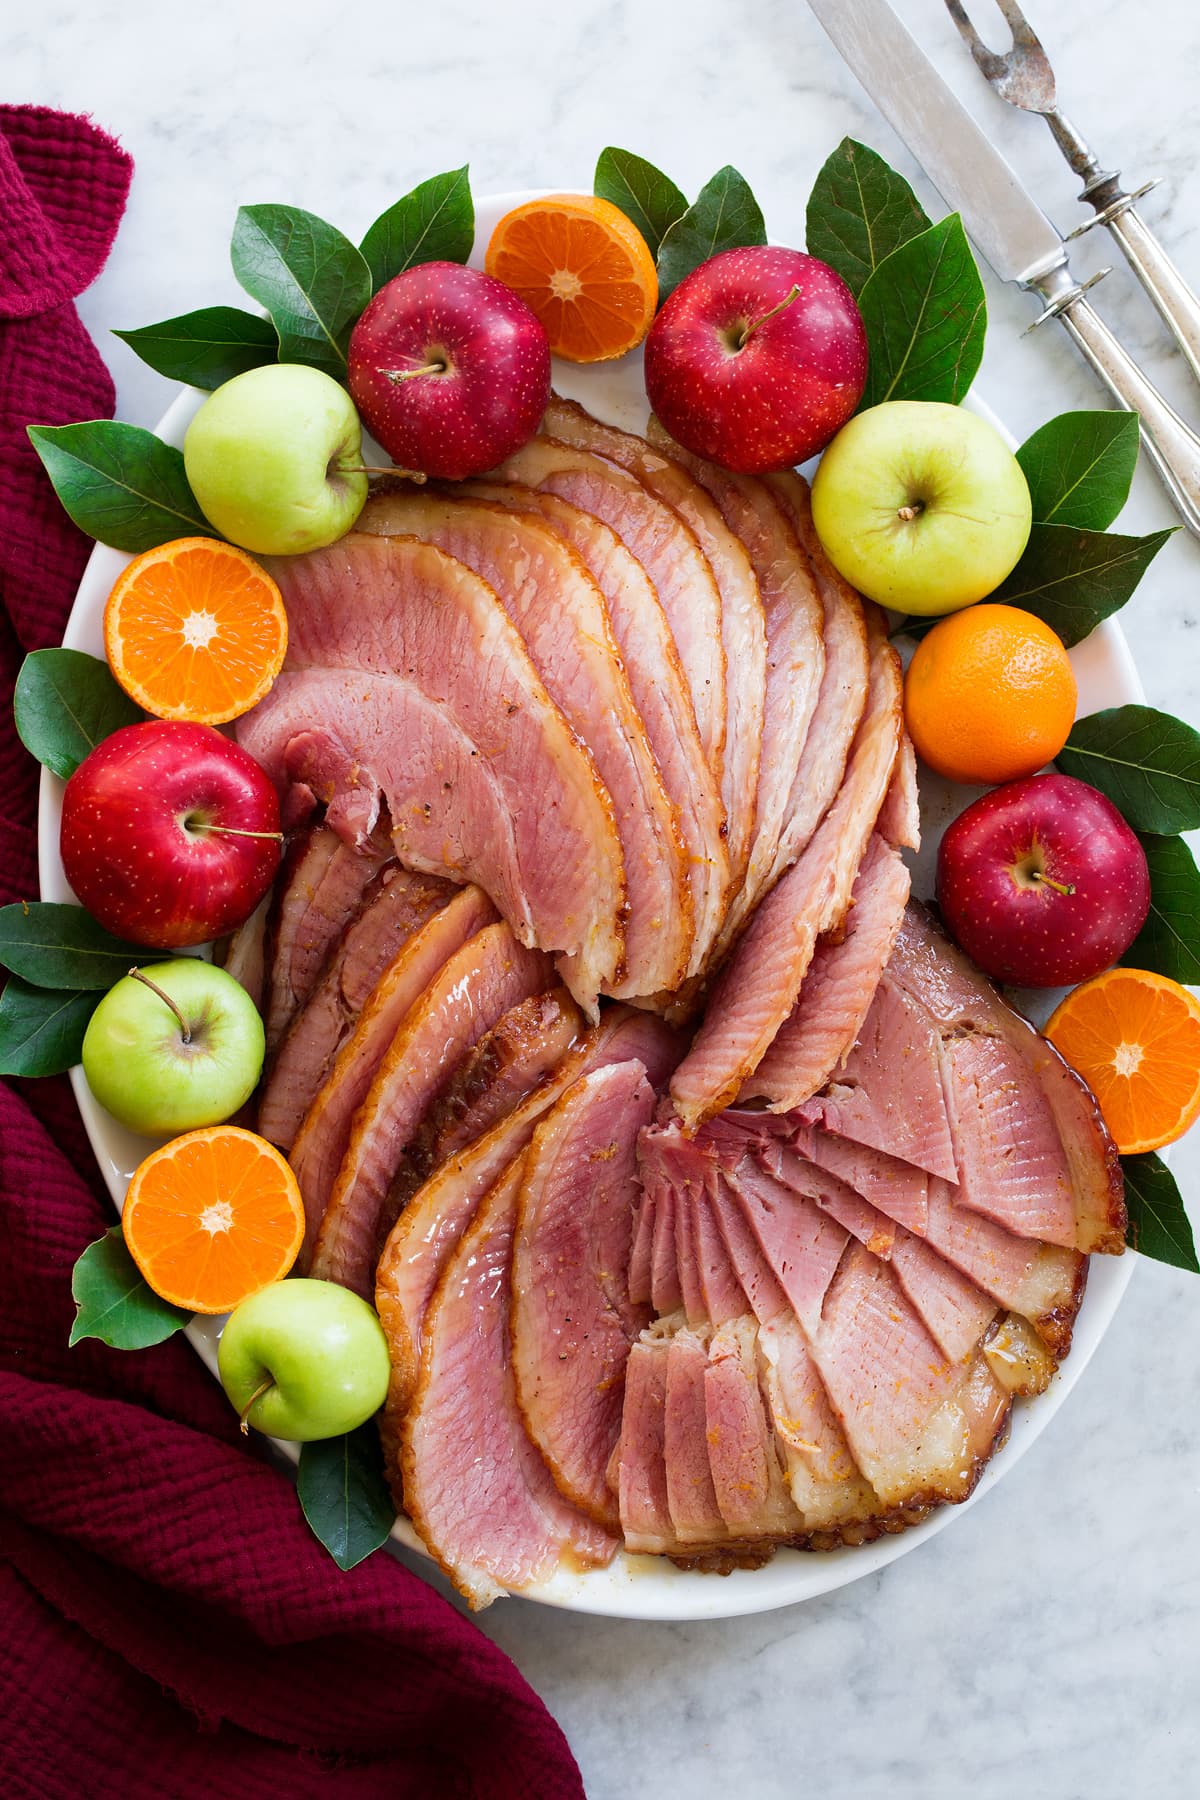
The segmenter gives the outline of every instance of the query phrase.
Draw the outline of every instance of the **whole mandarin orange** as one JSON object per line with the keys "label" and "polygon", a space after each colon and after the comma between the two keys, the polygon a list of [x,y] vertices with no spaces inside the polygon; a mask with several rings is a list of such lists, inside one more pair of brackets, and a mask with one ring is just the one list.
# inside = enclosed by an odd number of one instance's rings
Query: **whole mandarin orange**
{"label": "whole mandarin orange", "polygon": [[940,621],[919,644],[905,676],[905,721],[919,756],[938,773],[963,784],[995,784],[1031,775],[1052,760],[1064,746],[1074,720],[1077,698],[1075,677],[1063,642],[1043,621],[1022,609],[983,602]]}

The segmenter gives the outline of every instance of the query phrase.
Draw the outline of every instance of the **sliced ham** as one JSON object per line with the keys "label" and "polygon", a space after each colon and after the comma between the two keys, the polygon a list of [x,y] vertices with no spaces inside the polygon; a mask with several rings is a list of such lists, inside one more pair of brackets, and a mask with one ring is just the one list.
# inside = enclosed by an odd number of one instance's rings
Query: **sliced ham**
{"label": "sliced ham", "polygon": [[369,500],[356,529],[386,536],[408,534],[434,544],[479,574],[493,589],[521,635],[538,674],[579,740],[586,746],[612,799],[623,858],[626,892],[624,973],[606,989],[617,997],[647,995],[677,987],[684,978],[691,950],[691,920],[684,854],[666,792],[612,636],[603,596],[580,558],[546,521],[509,511],[493,502],[408,489]]}
{"label": "sliced ham", "polygon": [[[793,1119],[790,1142],[801,1154],[844,1181],[892,1221],[921,1234],[927,1226],[930,1178],[923,1170],[860,1143],[830,1134],[800,1120]],[[765,1158],[768,1167],[775,1167],[771,1157],[779,1153],[772,1145]]]}
{"label": "sliced ham", "polygon": [[604,521],[553,493],[514,484],[472,483],[465,490],[522,512],[535,511],[547,520],[580,556],[604,596],[613,636],[668,795],[675,809],[677,827],[683,845],[692,917],[693,944],[687,974],[694,975],[701,969],[721,925],[730,875],[724,832],[724,812],[717,783],[704,757],[689,690],[673,637],[652,581],[621,539]]}
{"label": "sliced ham", "polygon": [[437,877],[413,873],[392,862],[379,871],[364,893],[362,904],[343,932],[313,993],[294,1017],[276,1052],[259,1100],[257,1130],[286,1152],[290,1150],[305,1116],[331,1070],[337,1054],[350,1035],[374,987],[404,945],[458,890]]}
{"label": "sliced ham", "polygon": [[1081,1252],[1038,1243],[1015,1236],[989,1220],[955,1203],[957,1189],[935,1178],[930,1182],[928,1219],[924,1236],[932,1247],[994,1300],[1028,1320],[1059,1360],[1069,1352],[1074,1322],[1086,1283],[1087,1259]]}
{"label": "sliced ham", "polygon": [[552,492],[593,514],[610,526],[642,566],[653,585],[669,625],[688,684],[697,726],[706,759],[720,787],[726,738],[726,687],[721,616],[721,596],[710,564],[693,530],[672,507],[653,496],[638,479],[609,459],[539,435],[492,473],[497,478]]}
{"label": "sliced ham", "polygon": [[856,878],[843,927],[818,942],[795,1006],[738,1098],[764,1098],[775,1111],[790,1111],[812,1096],[853,1047],[867,1014],[901,922],[910,887],[909,871],[897,853],[875,832]]}
{"label": "sliced ham", "polygon": [[715,1325],[721,1326],[745,1312],[748,1301],[730,1257],[728,1246],[716,1217],[715,1208],[719,1203],[718,1182],[715,1172],[706,1184],[704,1190],[694,1196],[692,1221],[700,1287],[704,1300],[706,1317]]}
{"label": "sliced ham", "polygon": [[907,848],[917,852],[922,846],[916,757],[911,738],[905,729],[901,735],[899,752],[893,778],[877,823],[877,830],[886,842],[897,848]]}
{"label": "sliced ham", "polygon": [[796,1316],[810,1336],[817,1327],[826,1291],[847,1243],[848,1232],[807,1197],[795,1192],[747,1158],[736,1173],[725,1176],[729,1190],[739,1204],[761,1252]]}
{"label": "sliced ham", "polygon": [[630,1302],[628,1273],[636,1193],[635,1140],[656,1102],[640,1062],[627,1062],[599,1070],[577,1082],[539,1124],[525,1155],[513,1262],[512,1355],[520,1411],[561,1492],[597,1522],[616,1529],[619,1516],[605,1473],[620,1435],[625,1369],[631,1344],[648,1322],[648,1311]]}
{"label": "sliced ham", "polygon": [[956,1200],[1018,1235],[1070,1248],[1076,1245],[1077,1225],[1070,1170],[1042,1087],[1029,1080],[1024,1061],[1006,1040],[970,1034],[946,1039],[942,1047],[942,1074],[960,1178]]}
{"label": "sliced ham", "polygon": [[1032,1114],[1037,1106],[1035,1088],[1048,1108],[1066,1160],[1075,1212],[1074,1244],[1080,1251],[1122,1253],[1126,1220],[1120,1162],[1093,1095],[1082,1080],[1063,1061],[1053,1046],[1007,1005],[991,985],[934,926],[923,909],[910,904],[889,964],[887,975],[919,1004],[943,1038],[972,1032],[1003,1041],[1023,1069],[1022,1084]]}
{"label": "sliced ham", "polygon": [[788,1149],[781,1147],[766,1165],[768,1171],[794,1193],[812,1201],[834,1221],[876,1255],[890,1260],[896,1239],[896,1223],[868,1203],[855,1189],[827,1170]]}
{"label": "sliced ham", "polygon": [[900,723],[901,689],[899,663],[886,637],[882,618],[872,609],[872,667],[868,701],[838,797],[802,856],[760,904],[711,992],[703,1021],[692,1048],[671,1082],[671,1101],[689,1130],[730,1103],[758,1066],[792,1008],[812,958],[818,936],[841,920],[895,764]]}
{"label": "sliced ham", "polygon": [[772,1268],[755,1233],[730,1177],[720,1171],[714,1181],[710,1202],[712,1216],[724,1241],[730,1261],[751,1310],[760,1323],[765,1323],[789,1311],[788,1297]]}
{"label": "sliced ham", "polygon": [[663,1085],[681,1050],[678,1036],[653,1015],[614,1007],[561,1062],[559,1068],[493,1129],[444,1163],[409,1202],[390,1234],[376,1273],[376,1306],[390,1341],[392,1373],[387,1410],[391,1421],[402,1416],[415,1383],[425,1311],[446,1263],[473,1218],[482,1197],[509,1162],[526,1148],[540,1119],[578,1078],[614,1063],[639,1060],[656,1092]]}
{"label": "sliced ham", "polygon": [[684,1314],[689,1326],[703,1325],[709,1318],[705,1294],[702,1286],[696,1218],[697,1196],[689,1183],[674,1192],[674,1210],[675,1261]]}
{"label": "sliced ham", "polygon": [[288,1153],[304,1199],[307,1223],[304,1257],[309,1257],[349,1139],[352,1119],[368,1093],[377,1070],[405,1016],[447,961],[496,915],[485,893],[473,886],[459,891],[402,945],[370,994],[352,1033],[335,1058],[330,1074],[316,1095]]}
{"label": "sliced ham", "polygon": [[267,941],[268,919],[273,897],[269,891],[247,921],[218,946],[214,960],[243,987],[261,1013],[263,1009],[267,974]]}
{"label": "sliced ham", "polygon": [[482,1137],[555,1073],[583,1035],[585,1021],[563,988],[529,997],[508,1010],[481,1039],[459,1067],[442,1096],[427,1110],[406,1152],[393,1184],[389,1203],[396,1216],[441,1163]]}
{"label": "sliced ham", "polygon": [[294,785],[329,801],[328,819],[348,840],[365,841],[386,801],[397,855],[409,867],[483,886],[522,942],[561,956],[573,995],[589,1009],[622,960],[623,871],[612,803],[587,754],[547,693],[512,622],[486,582],[432,545],[352,532],[334,546],[273,565],[290,616],[288,659],[269,696],[239,722],[238,737],[282,789]]}
{"label": "sliced ham", "polygon": [[[734,897],[722,935],[722,948],[732,942],[744,918],[786,865],[780,853],[790,797],[814,714],[824,672],[823,611],[812,569],[785,511],[769,487],[755,477],[730,473],[682,449],[652,419],[649,435],[670,457],[677,458],[713,498],[725,522],[745,546],[757,581],[765,630],[765,676],[761,714],[761,748],[748,867],[741,888]],[[727,641],[727,655],[732,682],[734,659]]]}
{"label": "sliced ham", "polygon": [[718,1503],[709,1458],[705,1396],[705,1376],[708,1363],[707,1334],[681,1327],[670,1339],[666,1367],[664,1406],[663,1453],[668,1510],[675,1538],[683,1545],[720,1543],[730,1535]]}
{"label": "sliced ham", "polygon": [[354,1119],[338,1174],[324,1212],[313,1253],[311,1271],[315,1278],[339,1282],[368,1299],[372,1294],[377,1261],[394,1219],[388,1212],[388,1196],[401,1158],[427,1107],[439,1097],[465,1055],[513,1004],[545,989],[552,975],[549,958],[520,944],[506,923],[485,926],[449,958],[401,1021]]}
{"label": "sliced ham", "polygon": [[793,1502],[802,1516],[806,1530],[841,1533],[844,1529],[865,1524],[885,1509],[877,1494],[860,1472],[832,1408],[798,1320],[786,1313],[758,1327],[758,1342],[761,1382],[776,1438],[784,1454],[788,1484]]}
{"label": "sliced ham", "polygon": [[884,1502],[892,1507],[927,1500],[965,1500],[1006,1423],[1011,1399],[994,1379],[982,1355],[955,1365],[944,1356],[907,1300],[889,1264],[852,1243],[830,1285],[817,1332],[808,1334],[813,1358],[858,1466]]}
{"label": "sliced ham", "polygon": [[896,1235],[890,1259],[892,1269],[905,1294],[950,1362],[961,1362],[979,1343],[998,1312],[996,1302],[944,1259],[927,1242],[902,1229]]}
{"label": "sliced ham", "polygon": [[401,1434],[402,1499],[427,1549],[475,1610],[507,1591],[520,1591],[548,1578],[558,1566],[589,1567],[610,1561],[618,1541],[562,1498],[520,1418],[511,1363],[508,1320],[512,1249],[521,1166],[520,1161],[495,1185],[447,1270],[430,1313],[419,1387]]}
{"label": "sliced ham", "polygon": [[627,1365],[620,1440],[614,1464],[620,1522],[626,1549],[631,1552],[670,1553],[676,1544],[665,1465],[666,1398],[670,1339],[651,1328],[632,1347]]}
{"label": "sliced ham", "polygon": [[331,827],[323,824],[304,828],[292,842],[274,891],[275,899],[268,919],[264,1023],[269,1054],[314,989],[327,956],[368,885],[391,850],[379,832],[356,847],[346,845]]}
{"label": "sliced ham", "polygon": [[762,1537],[777,1539],[801,1533],[804,1527],[784,1480],[782,1467],[759,1384],[756,1345],[757,1328],[754,1319],[745,1316],[716,1330],[710,1342],[704,1385],[709,1460],[717,1506],[732,1536],[739,1539]]}
{"label": "sliced ham", "polygon": [[[639,480],[650,493],[672,508],[692,530],[708,562],[719,591],[727,718],[720,784],[727,822],[727,847],[734,886],[743,882],[757,823],[756,791],[761,794],[760,768],[766,771],[768,755],[779,750],[770,719],[765,718],[768,669],[768,625],[773,604],[777,619],[786,609],[776,590],[774,563],[756,555],[757,545],[740,529],[708,482],[693,479],[696,469],[678,446],[650,448],[645,439],[601,423],[575,403],[552,396],[541,430],[559,442],[608,458]],[[807,669],[792,670],[796,686],[802,686]],[[775,643],[775,661],[781,660],[781,644]],[[798,610],[795,594],[789,595],[792,611]],[[774,771],[767,771],[768,788]]]}
{"label": "sliced ham", "polygon": [[631,1300],[636,1304],[651,1302],[651,1259],[656,1207],[653,1195],[642,1186],[635,1222],[631,1250],[628,1282]]}

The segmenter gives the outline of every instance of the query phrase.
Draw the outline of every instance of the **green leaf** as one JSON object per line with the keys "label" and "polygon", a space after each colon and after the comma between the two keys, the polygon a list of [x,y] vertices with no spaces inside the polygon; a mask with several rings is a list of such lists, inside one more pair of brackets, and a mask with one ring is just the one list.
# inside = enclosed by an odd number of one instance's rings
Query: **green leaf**
{"label": "green leaf", "polygon": [[351,328],[371,298],[371,272],[362,254],[339,230],[304,209],[280,205],[241,207],[236,218],[231,251],[232,265],[240,285],[269,312],[279,336],[279,361],[312,365],[340,380],[346,376],[346,350]]}
{"label": "green leaf", "polygon": [[1179,836],[1139,835],[1149,868],[1151,891],[1150,911],[1144,928],[1121,959],[1126,966],[1150,970],[1188,985],[1200,985],[1200,872],[1186,843]]}
{"label": "green leaf", "polygon": [[652,255],[657,258],[665,234],[686,213],[688,205],[685,195],[672,181],[651,163],[626,150],[610,145],[600,152],[594,175],[594,193],[617,207],[631,220],[646,241]]}
{"label": "green leaf", "polygon": [[278,360],[279,340],[273,323],[259,316],[230,306],[213,306],[140,328],[113,331],[146,363],[162,375],[210,391],[243,372]]}
{"label": "green leaf", "polygon": [[857,298],[873,271],[900,246],[929,229],[931,222],[907,182],[870,148],[846,136],[821,167],[809,199],[806,220],[806,242],[809,253],[830,265],[845,281]]}
{"label": "green leaf", "polygon": [[382,214],[367,231],[361,246],[375,292],[407,268],[431,261],[468,262],[476,236],[474,208],[466,165],[421,183]]}
{"label": "green leaf", "polygon": [[16,903],[0,908],[0,964],[37,987],[76,991],[106,989],[129,972],[130,967],[168,959],[172,953],[124,942],[105,931],[84,909],[76,905],[42,902]]}
{"label": "green leaf", "polygon": [[766,244],[764,218],[748,184],[736,169],[727,165],[706,183],[691,206],[665,231],[657,257],[660,303],[694,269],[716,253],[735,247]]}
{"label": "green leaf", "polygon": [[82,993],[34,987],[12,976],[0,996],[0,1075],[38,1077],[64,1072],[80,1062],[84,1034],[97,1002],[96,992]]}
{"label": "green leaf", "polygon": [[1129,1245],[1143,1255],[1190,1272],[1200,1272],[1191,1225],[1175,1180],[1169,1169],[1156,1154],[1126,1156],[1121,1159],[1125,1177],[1125,1197],[1129,1220],[1127,1238]]}
{"label": "green leaf", "polygon": [[1169,528],[1141,537],[1084,530],[1053,524],[1034,524],[1024,554],[1006,581],[988,597],[990,601],[1018,606],[1037,615],[1050,625],[1068,647],[1082,641],[1104,619],[1126,605],[1152,560],[1176,528]]}
{"label": "green leaf", "polygon": [[191,1315],[158,1296],[141,1276],[124,1242],[120,1226],[114,1227],[82,1253],[74,1267],[71,1290],[78,1309],[68,1342],[73,1345],[83,1338],[95,1337],[115,1349],[134,1350],[146,1348],[167,1339],[186,1324]]}
{"label": "green leaf", "polygon": [[370,1421],[343,1437],[306,1443],[301,1448],[297,1485],[299,1499],[308,1524],[342,1570],[350,1569],[387,1541],[395,1519],[395,1509],[385,1480],[378,1429]]}
{"label": "green leaf", "polygon": [[958,403],[966,394],[981,362],[986,324],[986,301],[982,282],[958,215],[954,214],[904,243],[883,260],[866,281],[858,297],[868,341],[869,367],[862,408],[901,399]]}
{"label": "green leaf", "polygon": [[183,536],[218,536],[204,516],[187,481],[182,452],[141,428],[107,419],[55,427],[30,426],[27,432],[67,513],[83,531],[105,544],[134,554]]}
{"label": "green leaf", "polygon": [[116,681],[105,662],[79,651],[52,647],[26,655],[12,694],[16,729],[27,749],[57,776],[67,779],[95,746],[121,727],[142,720],[143,714]]}
{"label": "green leaf", "polygon": [[1104,793],[1136,830],[1165,835],[1200,828],[1200,733],[1179,719],[1145,705],[1128,705],[1092,714],[1076,722],[1057,761],[1063,772],[1090,783]]}
{"label": "green leaf", "polygon": [[1139,437],[1138,415],[1129,412],[1088,410],[1061,414],[1041,427],[1015,452],[1030,489],[1034,521],[1103,531],[1116,519],[1126,501],[1137,460]]}

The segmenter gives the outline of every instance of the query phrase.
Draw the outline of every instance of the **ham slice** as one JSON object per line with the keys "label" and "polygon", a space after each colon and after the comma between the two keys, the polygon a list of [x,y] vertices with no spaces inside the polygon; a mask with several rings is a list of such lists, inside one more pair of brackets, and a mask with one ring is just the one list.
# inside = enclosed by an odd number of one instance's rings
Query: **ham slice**
{"label": "ham slice", "polygon": [[676,987],[683,980],[691,949],[691,919],[683,851],[668,798],[612,637],[603,596],[581,560],[547,522],[507,510],[491,502],[410,489],[373,498],[358,519],[357,529],[383,535],[411,535],[438,546],[487,580],[520,633],[539,676],[581,743],[587,747],[612,800],[623,859],[626,893],[624,973],[606,989],[616,997],[646,995]]}
{"label": "ham slice", "polygon": [[1071,1174],[1042,1088],[1029,1080],[1023,1060],[1006,1040],[972,1035],[949,1038],[942,1045],[942,1073],[960,1177],[956,1200],[1018,1235],[1070,1248],[1076,1245],[1077,1229]]}
{"label": "ham slice", "polygon": [[909,733],[905,730],[901,733],[900,748],[892,781],[877,823],[877,830],[886,842],[897,848],[907,848],[917,852],[922,846],[916,756]]}
{"label": "ham slice", "polygon": [[520,944],[505,923],[484,927],[450,957],[401,1021],[353,1121],[345,1152],[318,1233],[310,1270],[315,1278],[339,1282],[367,1298],[371,1297],[379,1254],[395,1219],[388,1212],[389,1192],[401,1158],[426,1109],[441,1094],[462,1059],[511,1005],[545,989],[551,973],[549,958]]}
{"label": "ham slice", "polygon": [[724,813],[716,781],[706,762],[687,683],[672,634],[653,585],[642,566],[608,524],[555,494],[532,488],[496,483],[471,483],[464,490],[522,512],[535,512],[546,519],[578,554],[604,596],[613,635],[637,709],[673,807],[684,850],[693,939],[687,973],[694,976],[703,965],[723,919],[730,874],[724,835]]}
{"label": "ham slice", "polygon": [[839,1536],[850,1527],[863,1526],[885,1510],[877,1494],[860,1472],[832,1408],[802,1330],[795,1317],[785,1313],[758,1327],[758,1350],[761,1382],[776,1439],[784,1455],[788,1486],[807,1532],[836,1532]]}
{"label": "ham slice", "polygon": [[[720,785],[727,823],[726,841],[733,884],[742,883],[756,830],[756,791],[761,788],[760,771],[779,747],[765,720],[768,662],[768,606],[773,601],[777,618],[786,608],[762,579],[775,575],[771,560],[755,556],[756,547],[721,503],[720,496],[697,473],[687,454],[674,445],[651,448],[645,439],[601,423],[575,403],[554,396],[547,409],[541,430],[557,441],[607,458],[636,478],[652,494],[674,510],[695,535],[719,589],[726,710],[726,725]],[[805,671],[792,671],[799,686]]]}
{"label": "ham slice", "polygon": [[901,922],[910,887],[910,874],[899,856],[878,833],[873,834],[852,890],[850,906],[842,927],[818,943],[795,1006],[748,1082],[743,1085],[739,1099],[765,1098],[774,1111],[790,1111],[812,1096],[852,1048],[864,1022]]}
{"label": "ham slice", "polygon": [[530,1434],[541,1451],[560,1491],[597,1522],[616,1529],[619,1515],[605,1474],[620,1434],[625,1368],[631,1344],[648,1322],[648,1312],[629,1300],[628,1273],[636,1191],[635,1148],[637,1133],[650,1118],[656,1099],[639,1062],[627,1062],[599,1070],[577,1082],[539,1124],[525,1157],[513,1259],[512,1354],[519,1406]]}
{"label": "ham slice", "polygon": [[432,545],[351,532],[334,546],[272,565],[288,609],[290,638],[286,666],[266,699],[238,722],[238,737],[282,789],[294,785],[329,801],[328,819],[347,840],[365,840],[386,801],[396,853],[406,866],[483,886],[522,942],[561,956],[568,987],[587,1010],[622,960],[623,867],[611,800],[591,762],[537,675],[520,636],[487,583]]}
{"label": "ham slice", "polygon": [[[789,1141],[802,1155],[845,1182],[891,1220],[915,1232],[923,1233],[927,1227],[930,1177],[919,1168],[859,1143],[835,1136],[800,1121],[793,1120]],[[774,1146],[766,1158],[768,1167],[774,1168]]]}
{"label": "ham slice", "polygon": [[418,1391],[402,1432],[400,1458],[404,1505],[429,1552],[475,1611],[507,1591],[520,1591],[548,1578],[558,1566],[589,1567],[610,1561],[618,1540],[583,1516],[559,1494],[541,1457],[526,1432],[517,1406],[509,1343],[508,1296],[521,1164],[519,1160],[494,1187],[447,1269],[430,1313]]}
{"label": "ham slice", "polygon": [[1074,1322],[1086,1283],[1087,1259],[1080,1252],[1038,1243],[1016,1236],[956,1203],[956,1188],[935,1178],[930,1182],[928,1219],[924,1236],[932,1247],[994,1300],[1029,1321],[1057,1358],[1065,1357],[1070,1348]]}
{"label": "ham slice", "polygon": [[259,1100],[257,1130],[286,1152],[290,1150],[305,1116],[331,1070],[337,1054],[350,1035],[374,987],[403,946],[457,891],[441,879],[408,872],[392,862],[381,869],[364,893],[361,907],[345,928],[313,993],[295,1016],[277,1050]]}
{"label": "ham slice", "polygon": [[626,1550],[633,1552],[670,1553],[676,1544],[665,1465],[666,1400],[670,1340],[653,1327],[633,1344],[627,1365],[620,1438],[614,1463],[619,1515]]}
{"label": "ham slice", "polygon": [[868,700],[839,795],[801,858],[761,903],[711,992],[703,1021],[692,1048],[671,1082],[671,1100],[689,1130],[730,1103],[757,1067],[790,1012],[812,958],[817,938],[841,919],[895,765],[900,724],[901,683],[898,659],[887,641],[881,616],[872,609],[872,668]]}
{"label": "ham slice", "polygon": [[654,497],[637,478],[608,459],[539,435],[492,473],[495,478],[554,493],[593,514],[610,526],[642,566],[655,589],[672,634],[687,681],[703,751],[720,789],[726,735],[726,677],[721,615],[721,595],[708,560],[694,532],[673,508]]}
{"label": "ham slice", "polygon": [[1052,1045],[1004,1002],[992,986],[934,926],[923,909],[910,904],[888,967],[888,977],[922,1007],[941,1038],[972,1033],[1004,1043],[1003,1066],[1018,1080],[1031,1117],[1047,1107],[1065,1158],[1074,1210],[1074,1246],[1084,1252],[1122,1253],[1126,1220],[1120,1162],[1093,1095],[1078,1075],[1066,1065]]}
{"label": "ham slice", "polygon": [[264,1021],[268,1051],[272,1053],[291,1021],[313,991],[328,954],[391,848],[378,833],[357,848],[347,845],[327,824],[305,828],[291,843],[275,888],[275,899],[268,919]]}
{"label": "ham slice", "polygon": [[705,1397],[705,1376],[708,1363],[707,1334],[682,1327],[670,1338],[666,1367],[664,1406],[663,1455],[668,1509],[674,1536],[681,1545],[720,1543],[729,1537],[728,1527],[719,1507],[709,1459]]}
{"label": "ham slice", "polygon": [[760,1537],[779,1539],[803,1533],[803,1522],[788,1491],[759,1384],[756,1348],[757,1327],[753,1319],[745,1316],[718,1329],[711,1338],[704,1380],[705,1411],[710,1468],[717,1505],[732,1537],[745,1540]]}
{"label": "ham slice", "polygon": [[215,948],[214,960],[243,987],[259,1010],[263,1011],[267,972],[267,938],[268,918],[274,896],[269,891],[246,922]]}
{"label": "ham slice", "polygon": [[463,1060],[442,1096],[427,1110],[405,1154],[391,1190],[389,1206],[397,1218],[410,1199],[441,1164],[483,1136],[504,1119],[558,1069],[584,1032],[584,1019],[563,988],[525,998],[507,1011]]}
{"label": "ham slice", "polygon": [[350,1136],[351,1123],[402,1020],[448,959],[496,916],[482,890],[470,886],[456,895],[405,942],[374,987],[351,1035],[336,1056],[330,1074],[313,1101],[288,1154],[304,1200],[307,1222],[304,1258],[309,1258]]}
{"label": "ham slice", "polygon": [[614,1007],[562,1061],[557,1070],[488,1133],[445,1162],[409,1202],[394,1226],[376,1270],[376,1306],[390,1342],[392,1373],[387,1409],[389,1423],[399,1419],[408,1404],[416,1377],[425,1313],[444,1267],[470,1223],[483,1196],[509,1162],[527,1147],[538,1122],[577,1079],[608,1065],[637,1059],[658,1091],[681,1052],[678,1036],[653,1015]]}

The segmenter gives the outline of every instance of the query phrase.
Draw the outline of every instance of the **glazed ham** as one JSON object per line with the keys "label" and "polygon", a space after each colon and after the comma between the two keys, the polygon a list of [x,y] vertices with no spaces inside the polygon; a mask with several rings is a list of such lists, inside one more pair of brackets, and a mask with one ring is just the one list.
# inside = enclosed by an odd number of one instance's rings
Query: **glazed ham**
{"label": "glazed ham", "polygon": [[286,666],[268,697],[238,723],[239,738],[282,789],[297,786],[328,801],[328,818],[348,840],[366,842],[386,801],[397,855],[408,866],[459,881],[478,880],[522,942],[561,956],[567,985],[587,1009],[621,966],[624,869],[611,801],[591,762],[538,677],[520,636],[487,583],[434,546],[353,532],[334,546],[275,566],[290,618]]}

